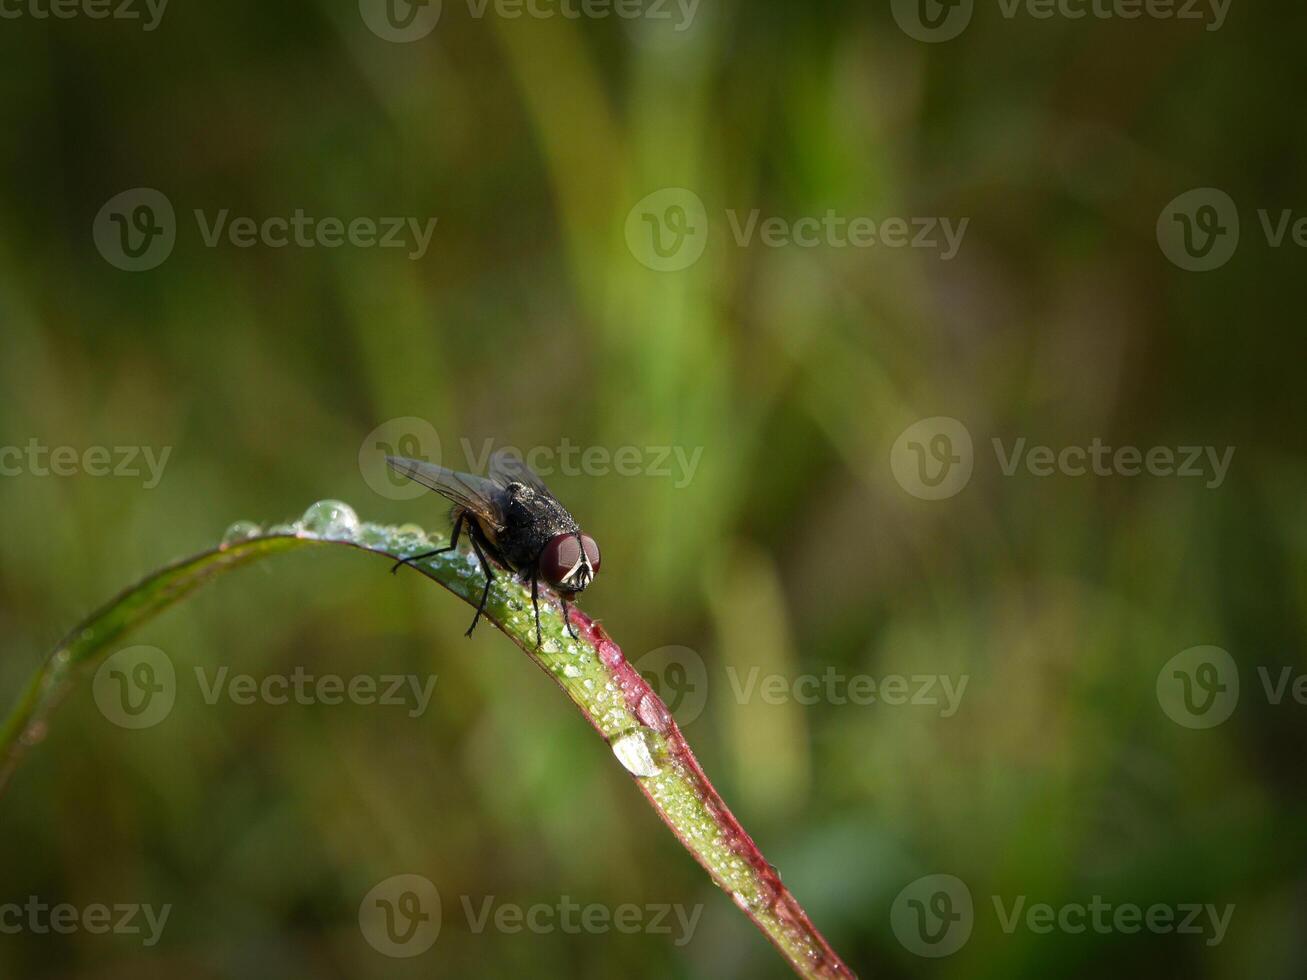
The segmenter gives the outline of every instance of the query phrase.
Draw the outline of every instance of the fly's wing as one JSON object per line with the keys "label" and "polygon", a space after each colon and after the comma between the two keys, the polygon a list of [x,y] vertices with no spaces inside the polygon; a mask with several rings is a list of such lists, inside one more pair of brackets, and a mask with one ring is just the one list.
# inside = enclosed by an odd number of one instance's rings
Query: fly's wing
{"label": "fly's wing", "polygon": [[387,463],[393,470],[410,479],[437,492],[491,526],[497,528],[503,528],[505,523],[501,499],[503,494],[501,487],[494,482],[474,475],[454,471],[438,465],[402,457],[386,456]]}
{"label": "fly's wing", "polygon": [[510,450],[502,449],[495,452],[489,460],[488,471],[491,479],[503,485],[516,482],[532,488],[549,498],[553,496],[538,477],[518,454]]}

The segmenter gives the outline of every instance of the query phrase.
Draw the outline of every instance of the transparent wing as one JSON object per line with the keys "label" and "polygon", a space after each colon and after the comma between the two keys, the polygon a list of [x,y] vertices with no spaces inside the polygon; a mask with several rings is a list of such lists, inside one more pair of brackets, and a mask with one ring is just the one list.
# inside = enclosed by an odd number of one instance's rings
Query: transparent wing
{"label": "transparent wing", "polygon": [[502,489],[496,482],[474,475],[458,472],[438,465],[402,457],[386,456],[387,464],[398,473],[438,493],[496,527],[504,527],[503,511],[501,505]]}
{"label": "transparent wing", "polygon": [[489,477],[496,482],[504,485],[515,482],[531,487],[548,496],[553,497],[541,480],[530,468],[520,456],[511,450],[502,449],[495,452],[491,457],[488,464]]}

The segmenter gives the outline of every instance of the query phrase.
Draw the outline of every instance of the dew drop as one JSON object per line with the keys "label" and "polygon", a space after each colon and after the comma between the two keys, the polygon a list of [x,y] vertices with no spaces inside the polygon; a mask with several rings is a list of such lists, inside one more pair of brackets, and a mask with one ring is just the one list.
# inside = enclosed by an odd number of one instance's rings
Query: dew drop
{"label": "dew drop", "polygon": [[426,536],[426,531],[420,526],[411,522],[402,525],[395,529],[396,535],[401,538],[410,539],[414,542],[424,540]]}
{"label": "dew drop", "polygon": [[637,706],[636,713],[642,723],[659,732],[665,731],[671,719],[670,711],[656,694],[651,692],[644,695]]}
{"label": "dew drop", "polygon": [[299,522],[305,532],[325,538],[353,538],[357,533],[361,524],[355,512],[348,504],[334,500],[323,500],[310,505]]}
{"label": "dew drop", "polygon": [[565,664],[562,671],[565,676],[571,678],[576,678],[581,676],[581,672],[579,668],[572,664]]}
{"label": "dew drop", "polygon": [[611,747],[618,761],[633,775],[643,777],[657,776],[662,770],[656,761],[643,731],[638,730],[627,733],[611,743]]}
{"label": "dew drop", "polygon": [[375,547],[384,546],[387,539],[387,530],[381,526],[367,521],[361,525],[358,536],[360,541],[367,545]]}
{"label": "dew drop", "polygon": [[263,532],[259,525],[249,521],[237,521],[229,526],[222,537],[220,547],[226,548],[258,536]]}

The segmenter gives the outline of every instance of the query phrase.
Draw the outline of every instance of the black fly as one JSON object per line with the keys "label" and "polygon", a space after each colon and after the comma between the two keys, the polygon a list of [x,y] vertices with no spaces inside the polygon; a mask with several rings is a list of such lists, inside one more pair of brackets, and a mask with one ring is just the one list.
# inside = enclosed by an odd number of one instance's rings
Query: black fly
{"label": "black fly", "polygon": [[582,532],[577,522],[519,457],[501,449],[490,458],[488,478],[458,472],[431,463],[388,455],[387,462],[396,472],[441,494],[453,503],[451,544],[445,548],[401,560],[391,570],[456,548],[463,528],[467,527],[472,546],[487,579],[479,607],[466,635],[471,636],[485,607],[494,574],[490,561],[531,582],[538,646],[542,643],[537,587],[541,578],[560,595],[567,632],[576,639],[569,615],[568,600],[589,586],[600,566],[600,552],[595,540]]}

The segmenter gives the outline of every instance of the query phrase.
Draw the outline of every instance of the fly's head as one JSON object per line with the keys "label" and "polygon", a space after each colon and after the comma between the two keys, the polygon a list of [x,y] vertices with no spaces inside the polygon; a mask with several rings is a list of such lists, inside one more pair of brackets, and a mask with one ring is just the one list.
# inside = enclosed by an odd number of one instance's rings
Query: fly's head
{"label": "fly's head", "polygon": [[599,570],[601,558],[597,543],[589,536],[579,532],[571,532],[557,535],[548,542],[542,552],[539,562],[539,571],[544,580],[557,591],[572,594],[578,593],[587,588]]}

